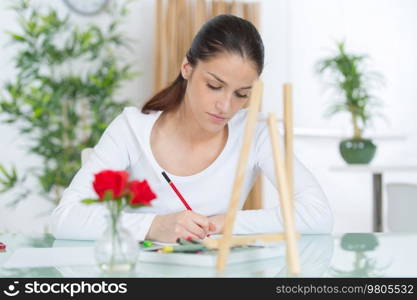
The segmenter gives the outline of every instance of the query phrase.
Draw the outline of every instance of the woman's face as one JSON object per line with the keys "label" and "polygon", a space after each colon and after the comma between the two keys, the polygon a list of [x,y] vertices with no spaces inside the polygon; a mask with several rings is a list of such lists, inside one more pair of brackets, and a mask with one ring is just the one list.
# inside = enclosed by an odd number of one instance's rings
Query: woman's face
{"label": "woman's face", "polygon": [[200,125],[200,127],[208,132],[215,133],[221,131],[227,123],[239,110],[243,108],[249,99],[252,84],[258,77],[257,71],[253,62],[245,59],[236,54],[223,53],[205,62],[200,60],[194,68],[185,60],[184,60],[181,70],[183,76],[188,82],[184,102],[187,113]]}

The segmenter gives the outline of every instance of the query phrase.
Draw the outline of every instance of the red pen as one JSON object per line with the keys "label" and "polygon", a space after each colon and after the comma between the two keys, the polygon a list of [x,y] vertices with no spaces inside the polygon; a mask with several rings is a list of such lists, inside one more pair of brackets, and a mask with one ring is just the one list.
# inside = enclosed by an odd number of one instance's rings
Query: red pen
{"label": "red pen", "polygon": [[5,251],[6,249],[6,245],[4,243],[0,242],[0,251]]}
{"label": "red pen", "polygon": [[163,170],[162,174],[171,187],[180,199],[181,201],[187,209],[188,210],[192,211],[191,207],[188,204],[184,198],[181,194],[177,189],[171,180],[165,172]]}

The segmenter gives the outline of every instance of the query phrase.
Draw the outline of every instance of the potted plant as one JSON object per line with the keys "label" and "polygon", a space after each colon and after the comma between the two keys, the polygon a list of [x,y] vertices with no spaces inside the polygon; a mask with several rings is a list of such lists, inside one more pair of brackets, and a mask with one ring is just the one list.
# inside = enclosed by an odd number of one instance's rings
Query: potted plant
{"label": "potted plant", "polygon": [[127,36],[120,29],[128,13],[127,6],[129,1],[116,1],[106,9],[106,22],[99,26],[93,23],[79,24],[67,14],[60,14],[56,8],[44,6],[37,6],[27,0],[13,1],[12,8],[19,21],[15,32],[7,32],[15,49],[13,60],[16,72],[16,76],[11,76],[0,92],[0,122],[17,125],[21,135],[31,141],[27,148],[28,153],[36,155],[41,159],[40,163],[27,170],[17,172],[15,166],[6,166],[0,160],[0,193],[19,187],[22,192],[14,193],[15,200],[10,202],[15,204],[31,195],[34,191],[28,185],[26,179],[37,178],[40,194],[57,204],[62,196],[63,189],[69,185],[73,176],[80,167],[80,154],[83,149],[93,147],[97,142],[110,121],[114,119],[126,105],[131,104],[130,100],[118,96],[119,88],[138,74],[132,70],[132,64],[118,55],[123,48],[131,49],[131,44]]}
{"label": "potted plant", "polygon": [[328,117],[340,112],[347,112],[350,114],[353,128],[353,136],[340,142],[339,147],[341,155],[348,164],[368,164],[373,158],[376,151],[376,146],[371,139],[363,137],[364,130],[368,127],[372,118],[376,113],[374,110],[379,104],[376,98],[369,92],[374,83],[380,82],[383,78],[379,73],[372,71],[366,70],[366,63],[369,58],[367,55],[357,55],[346,52],[344,41],[337,43],[337,51],[334,55],[321,59],[316,65],[316,72],[320,75],[329,77],[329,85],[335,90],[338,97],[335,98],[335,102],[330,105],[327,113]]}

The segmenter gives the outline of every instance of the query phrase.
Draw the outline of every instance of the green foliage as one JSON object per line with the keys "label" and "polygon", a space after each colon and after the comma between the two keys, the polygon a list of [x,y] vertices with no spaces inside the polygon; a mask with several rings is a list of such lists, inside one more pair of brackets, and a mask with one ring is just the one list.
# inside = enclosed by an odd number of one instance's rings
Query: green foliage
{"label": "green foliage", "polygon": [[327,115],[330,116],[340,112],[349,112],[352,117],[352,123],[354,131],[354,138],[361,138],[363,132],[372,118],[374,110],[379,104],[374,96],[370,93],[370,89],[373,88],[373,84],[381,81],[384,78],[378,73],[365,70],[365,63],[370,58],[366,55],[356,55],[345,52],[345,42],[337,42],[337,53],[332,56],[322,59],[316,64],[316,72],[321,75],[327,74],[330,79],[329,85],[343,97],[337,99],[328,109]]}
{"label": "green foliage", "polygon": [[100,201],[96,199],[83,199],[81,202],[84,204],[92,204],[99,203]]}
{"label": "green foliage", "polygon": [[16,169],[14,166],[10,172],[5,169],[4,166],[0,165],[0,175],[3,177],[0,177],[0,183],[3,187],[0,191],[0,193],[4,192],[8,190],[14,186],[18,180]]}
{"label": "green foliage", "polygon": [[[42,164],[31,171],[38,177],[42,192],[56,202],[60,199],[62,189],[68,186],[75,173],[80,167],[80,154],[82,149],[95,146],[108,124],[130,102],[114,98],[122,84],[138,74],[131,71],[131,64],[124,62],[117,56],[118,51],[129,46],[127,39],[119,28],[127,13],[126,2],[114,1],[114,7],[108,9],[109,24],[100,27],[93,24],[79,26],[73,23],[68,15],[62,16],[53,8],[35,8],[30,6],[28,1],[13,1],[13,9],[17,16],[20,27],[19,32],[7,32],[16,49],[14,60],[17,73],[14,80],[6,83],[0,99],[0,111],[3,122],[16,124],[21,134],[26,136],[31,142],[28,152],[36,154],[42,159]],[[2,167],[2,172],[5,179],[0,182],[3,186],[2,192],[9,189],[16,183],[16,173],[14,168],[11,175]]]}

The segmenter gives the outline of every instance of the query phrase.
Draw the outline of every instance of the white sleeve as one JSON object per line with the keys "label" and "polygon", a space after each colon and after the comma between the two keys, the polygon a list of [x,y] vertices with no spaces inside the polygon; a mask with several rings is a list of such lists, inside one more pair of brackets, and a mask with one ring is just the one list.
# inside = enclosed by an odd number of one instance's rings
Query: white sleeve
{"label": "white sleeve", "polygon": [[[325,195],[317,181],[307,168],[294,156],[294,208],[296,230],[302,233],[328,233],[332,231],[333,223],[333,217],[331,209]],[[255,210],[241,210],[237,212],[234,233],[239,234],[266,233],[271,232],[283,232],[283,220],[280,206],[277,200],[277,205],[271,208]],[[254,167],[263,172],[272,184],[277,188],[276,183],[274,165],[274,160],[267,126],[263,126],[256,140],[256,144],[254,148],[256,161]]]}
{"label": "white sleeve", "polygon": [[[123,115],[121,114],[110,124],[103,134],[91,155],[85,164],[76,174],[68,188],[64,190],[63,196],[59,204],[52,213],[50,224],[51,231],[55,238],[60,239],[66,239],[91,240],[99,238],[104,231],[107,223],[106,216],[106,209],[103,205],[97,204],[93,204],[87,205],[80,202],[84,198],[97,198],[92,186],[94,174],[104,169],[123,170],[127,169],[130,163],[126,140],[129,135]],[[144,239],[156,214],[148,213],[133,213],[123,212],[121,215],[121,220],[127,229],[131,231],[136,240],[140,240]]]}

